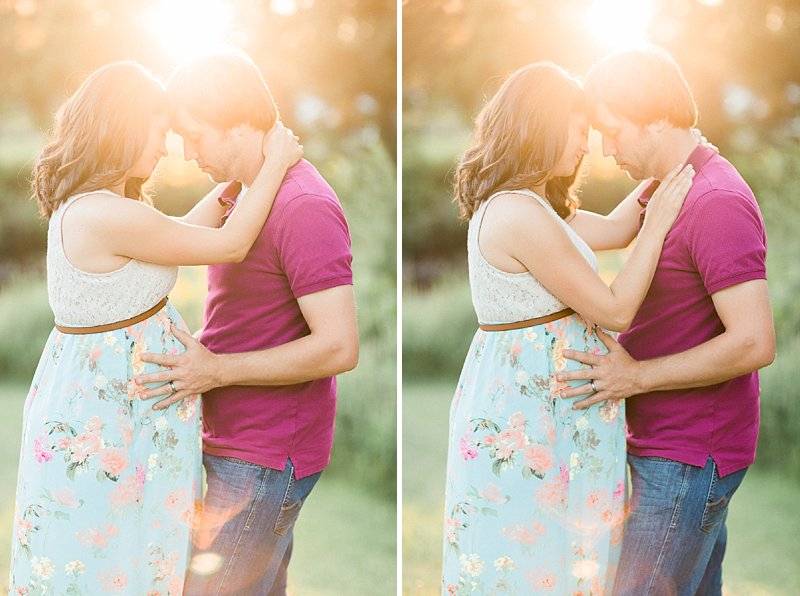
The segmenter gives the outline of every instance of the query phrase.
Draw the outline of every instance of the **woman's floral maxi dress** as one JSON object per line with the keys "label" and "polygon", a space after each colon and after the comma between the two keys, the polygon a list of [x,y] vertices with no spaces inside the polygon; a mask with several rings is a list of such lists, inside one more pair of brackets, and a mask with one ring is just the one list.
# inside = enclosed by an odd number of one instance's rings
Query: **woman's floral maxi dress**
{"label": "woman's floral maxi dress", "polygon": [[[22,443],[16,499],[10,582],[10,595],[54,594],[83,595],[114,594],[180,596],[191,545],[190,533],[201,474],[199,403],[194,397],[160,411],[151,409],[156,400],[139,400],[144,389],[133,382],[134,375],[159,369],[140,360],[144,352],[177,353],[184,349],[169,329],[171,323],[187,329],[170,303],[155,315],[124,329],[83,335],[67,334],[52,330],[39,363],[24,407]],[[114,311],[126,296],[134,313],[148,310],[134,303],[139,300],[152,306],[174,285],[176,269],[133,261],[118,271],[93,277],[64,265],[59,238],[60,211],[51,219],[48,252],[48,272],[52,303],[58,319],[59,304],[70,290],[58,281],[72,280],[72,290],[84,283],[96,293],[89,299],[96,312]],[[114,298],[111,304],[103,304],[103,296]],[[123,295],[112,295],[121,283]]]}
{"label": "woman's floral maxi dress", "polygon": [[[571,401],[556,396],[565,385],[556,382],[555,373],[582,366],[563,357],[564,349],[602,353],[606,351],[591,325],[576,314],[548,323],[509,331],[476,331],[451,405],[445,505],[443,594],[529,594],[580,595],[610,594],[622,536],[626,496],[624,402],[610,401],[582,410],[573,410]],[[566,308],[529,274],[509,274],[493,268],[480,254],[476,237],[488,202],[471,219],[469,237],[470,274],[474,303],[481,322],[511,322],[539,317]],[[565,230],[596,269],[596,258],[565,222]],[[548,204],[530,191],[518,191],[539,201],[562,222]]]}

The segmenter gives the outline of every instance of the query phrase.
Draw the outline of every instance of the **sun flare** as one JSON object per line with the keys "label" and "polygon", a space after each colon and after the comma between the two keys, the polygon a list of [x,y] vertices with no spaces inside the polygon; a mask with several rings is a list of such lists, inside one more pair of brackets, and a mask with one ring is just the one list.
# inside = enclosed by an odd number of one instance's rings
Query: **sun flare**
{"label": "sun flare", "polygon": [[586,26],[599,40],[608,45],[615,48],[633,45],[646,40],[648,33],[647,28],[653,16],[653,7],[652,0],[594,0],[586,16]]}
{"label": "sun flare", "polygon": [[232,17],[231,10],[227,4],[219,0],[164,0],[153,3],[141,12],[142,25],[154,34],[166,53],[175,60],[182,60],[224,43]]}

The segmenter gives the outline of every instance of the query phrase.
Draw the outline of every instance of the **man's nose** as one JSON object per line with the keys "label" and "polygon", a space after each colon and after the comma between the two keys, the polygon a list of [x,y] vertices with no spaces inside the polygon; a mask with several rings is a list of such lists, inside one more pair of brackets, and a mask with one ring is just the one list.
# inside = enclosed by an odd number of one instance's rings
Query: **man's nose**
{"label": "man's nose", "polygon": [[603,136],[602,139],[602,152],[604,157],[615,156],[616,154],[616,148],[614,143]]}
{"label": "man's nose", "polygon": [[183,151],[184,159],[187,161],[195,160],[197,157],[197,153],[195,149],[192,144],[184,140],[183,145]]}

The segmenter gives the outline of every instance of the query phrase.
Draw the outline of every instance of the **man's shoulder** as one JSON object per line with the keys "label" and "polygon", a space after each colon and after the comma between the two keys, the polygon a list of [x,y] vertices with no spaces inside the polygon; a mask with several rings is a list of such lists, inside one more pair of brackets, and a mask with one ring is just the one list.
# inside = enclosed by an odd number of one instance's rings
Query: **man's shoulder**
{"label": "man's shoulder", "polygon": [[707,199],[735,196],[755,200],[753,193],[749,186],[734,165],[722,156],[715,153],[703,166],[694,178],[692,190],[687,198],[687,202],[693,202],[703,198]]}
{"label": "man's shoulder", "polygon": [[275,204],[275,208],[284,208],[299,197],[304,197],[308,200],[333,200],[338,202],[335,192],[325,179],[311,163],[303,159],[288,171],[279,189]]}

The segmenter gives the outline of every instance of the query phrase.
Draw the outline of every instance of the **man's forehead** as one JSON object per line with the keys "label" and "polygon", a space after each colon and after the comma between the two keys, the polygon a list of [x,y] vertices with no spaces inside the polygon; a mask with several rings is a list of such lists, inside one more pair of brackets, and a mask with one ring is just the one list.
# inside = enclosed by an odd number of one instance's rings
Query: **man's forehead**
{"label": "man's forehead", "polygon": [[612,113],[604,102],[599,102],[595,107],[592,114],[592,125],[599,130],[617,129],[622,127],[626,121],[624,118],[616,116]]}
{"label": "man's forehead", "polygon": [[180,134],[185,133],[201,132],[204,129],[209,126],[209,125],[198,120],[191,116],[184,106],[180,106],[171,111],[171,125],[173,129]]}

